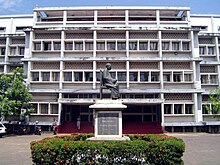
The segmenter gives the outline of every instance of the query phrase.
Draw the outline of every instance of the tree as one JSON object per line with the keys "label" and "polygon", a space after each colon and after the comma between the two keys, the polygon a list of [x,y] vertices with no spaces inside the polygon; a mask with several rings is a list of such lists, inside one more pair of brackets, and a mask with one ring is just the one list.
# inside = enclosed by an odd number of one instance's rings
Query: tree
{"label": "tree", "polygon": [[9,74],[1,73],[0,76],[0,114],[4,116],[12,116],[10,115],[16,116],[20,116],[23,109],[26,111],[24,115],[28,115],[32,110],[32,106],[30,103],[32,96],[29,92],[29,90],[25,83],[25,76],[23,73],[23,69],[21,68],[16,68],[11,75]]}
{"label": "tree", "polygon": [[[209,104],[206,104],[206,109],[214,115],[214,117],[218,117],[219,119],[220,109],[220,87],[215,90],[211,91],[209,96],[208,101]],[[211,103],[211,107],[210,105]]]}

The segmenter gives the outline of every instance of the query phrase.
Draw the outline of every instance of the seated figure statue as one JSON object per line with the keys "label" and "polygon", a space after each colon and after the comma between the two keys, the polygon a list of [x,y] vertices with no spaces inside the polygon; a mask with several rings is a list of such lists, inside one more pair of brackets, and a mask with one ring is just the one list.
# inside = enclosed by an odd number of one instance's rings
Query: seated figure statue
{"label": "seated figure statue", "polygon": [[107,87],[107,88],[111,90],[111,98],[114,99],[118,99],[120,98],[119,89],[119,85],[117,81],[117,79],[113,79],[111,76],[110,72],[109,72],[111,69],[112,68],[110,63],[107,63],[106,66],[105,70],[104,68],[102,75],[103,73],[102,77],[103,85]]}

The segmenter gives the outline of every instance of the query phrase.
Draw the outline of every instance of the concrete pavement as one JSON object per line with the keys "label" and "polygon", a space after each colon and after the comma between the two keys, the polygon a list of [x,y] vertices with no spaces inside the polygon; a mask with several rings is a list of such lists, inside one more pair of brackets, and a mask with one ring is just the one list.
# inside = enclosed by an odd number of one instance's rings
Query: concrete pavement
{"label": "concrete pavement", "polygon": [[220,134],[216,134],[198,133],[190,133],[184,134],[186,133],[181,133],[179,134],[168,134],[168,135],[183,139],[185,143],[186,148],[184,154],[183,158],[184,162],[185,165],[219,165],[220,163],[220,155],[219,157],[220,151]]}
{"label": "concrete pavement", "polygon": [[[193,133],[181,133],[179,134],[173,133],[169,134],[168,135],[183,139],[186,145],[186,150],[184,154],[183,158],[185,165],[219,165],[220,163],[220,155],[219,157],[220,149],[220,134]],[[48,134],[36,135],[11,136],[0,138],[0,165],[31,165],[32,163],[31,159],[30,142],[33,141],[42,139],[48,137],[53,137],[52,133]]]}

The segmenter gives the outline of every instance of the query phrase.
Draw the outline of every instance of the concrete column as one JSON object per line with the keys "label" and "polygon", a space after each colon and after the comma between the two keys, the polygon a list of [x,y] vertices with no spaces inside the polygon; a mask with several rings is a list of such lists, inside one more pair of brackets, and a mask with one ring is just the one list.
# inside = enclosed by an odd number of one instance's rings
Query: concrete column
{"label": "concrete column", "polygon": [[64,64],[63,63],[65,62],[61,61],[60,62],[60,75],[59,88],[61,90],[63,86],[63,82],[62,84],[63,80],[63,66]]}
{"label": "concrete column", "polygon": [[65,32],[63,29],[61,32],[61,55],[60,53],[61,58],[64,58],[65,42],[64,43],[65,39]]}
{"label": "concrete column", "polygon": [[211,31],[212,29],[211,33],[215,33],[215,28],[214,19],[212,15],[211,20]]}
{"label": "concrete column", "polygon": [[37,18],[38,20],[37,16],[37,12],[35,11],[34,10],[33,17],[33,26],[36,26],[36,22],[38,21]]}
{"label": "concrete column", "polygon": [[129,57],[129,31],[126,31],[126,57]]}
{"label": "concrete column", "polygon": [[187,11],[187,18],[188,26],[191,26],[190,15],[190,11]]}
{"label": "concrete column", "polygon": [[96,61],[93,61],[93,89],[96,89]]}
{"label": "concrete column", "polygon": [[201,94],[194,93],[194,104],[195,118],[195,122],[199,122],[203,121],[202,111],[202,107],[201,109],[202,105],[201,106],[202,102],[202,99]]}
{"label": "concrete column", "polygon": [[94,26],[97,26],[98,16],[98,11],[96,9],[94,12]]}
{"label": "concrete column", "polygon": [[[164,102],[161,103],[161,126],[163,127],[165,122],[165,119],[164,119]],[[161,94],[161,99],[164,99],[164,94],[163,93]],[[164,128],[163,129],[164,129]]]}
{"label": "concrete column", "polygon": [[158,10],[156,10],[156,18],[157,24],[157,28],[159,28],[160,24],[160,11]]}
{"label": "concrete column", "polygon": [[[65,31],[61,31],[61,52],[60,57],[63,58],[64,58],[65,43],[64,41],[65,39]],[[63,71],[64,67],[63,69],[64,65],[64,62],[62,61],[60,61],[60,78],[59,85],[59,89],[62,89],[63,85],[62,83],[63,81]]]}
{"label": "concrete column", "polygon": [[199,55],[199,49],[198,36],[198,32],[194,32],[192,30],[190,36],[191,34],[191,43],[192,57],[199,57],[197,58],[201,57]]}
{"label": "concrete column", "polygon": [[[215,37],[215,50],[218,63],[220,61],[219,54],[219,46],[218,46],[220,43],[218,43],[218,37]],[[220,73],[219,75],[220,71],[220,65],[217,66],[218,72],[218,86],[220,86]]]}
{"label": "concrete column", "polygon": [[127,10],[125,10],[125,26],[129,26],[129,11]]}
{"label": "concrete column", "polygon": [[158,42],[159,56],[161,59],[162,55],[162,32],[160,31],[158,31],[158,36],[159,42]]}
{"label": "concrete column", "polygon": [[26,83],[29,84],[30,84],[31,78],[31,62],[29,61],[27,65],[27,79]]}
{"label": "concrete column", "polygon": [[127,73],[126,79],[127,85],[127,89],[129,89],[130,85],[129,84],[130,80],[129,82],[129,75],[130,65],[129,61],[126,61],[126,75]]}
{"label": "concrete column", "polygon": [[97,48],[96,43],[97,35],[97,31],[93,31],[93,56],[95,59],[96,55],[96,50]]}
{"label": "concrete column", "polygon": [[163,89],[164,88],[163,77],[163,62],[161,60],[159,63],[160,67],[159,65],[160,69],[160,88]]}
{"label": "concrete column", "polygon": [[8,36],[6,39],[6,48],[5,53],[5,57],[4,61],[5,59],[4,64],[4,73],[7,73],[7,64],[9,60],[9,57],[8,56],[10,52],[10,46],[9,48],[10,43],[10,39]]}
{"label": "concrete column", "polygon": [[[61,118],[62,104],[60,103],[58,103],[58,125],[61,125]],[[60,94],[61,94],[61,93],[60,92]]]}
{"label": "concrete column", "polygon": [[67,11],[63,11],[63,26],[66,26],[67,20]]}
{"label": "concrete column", "polygon": [[197,89],[201,89],[200,73],[200,66],[199,62],[193,61],[193,76],[194,88]]}

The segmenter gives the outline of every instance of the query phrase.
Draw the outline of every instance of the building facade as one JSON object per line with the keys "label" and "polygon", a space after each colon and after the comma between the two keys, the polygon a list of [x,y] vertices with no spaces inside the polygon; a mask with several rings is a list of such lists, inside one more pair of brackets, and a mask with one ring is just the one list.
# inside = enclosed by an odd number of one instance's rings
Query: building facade
{"label": "building facade", "polygon": [[[51,8],[35,8],[32,15],[0,16],[0,43],[1,59],[0,68],[2,72],[9,73],[18,66],[23,67],[27,76],[27,83],[33,96],[34,113],[30,115],[28,122],[31,126],[36,120],[41,125],[49,128],[55,118],[58,122],[61,131],[65,132],[65,127],[68,123],[75,124],[79,116],[81,120],[82,128],[89,129],[93,122],[93,110],[88,107],[101,97],[99,92],[100,80],[99,75],[100,69],[104,69],[107,62],[112,64],[111,74],[119,80],[121,101],[129,107],[123,111],[123,120],[124,128],[141,127],[145,129],[138,132],[130,130],[123,133],[147,133],[145,126],[151,123],[153,129],[158,124],[170,131],[184,131],[189,132],[196,131],[200,132],[204,131],[219,132],[220,122],[209,112],[205,108],[210,91],[216,89],[219,85],[220,75],[219,65],[220,31],[220,15],[199,15],[191,14],[189,7],[67,7]],[[110,98],[109,90],[103,90],[103,98]]]}

